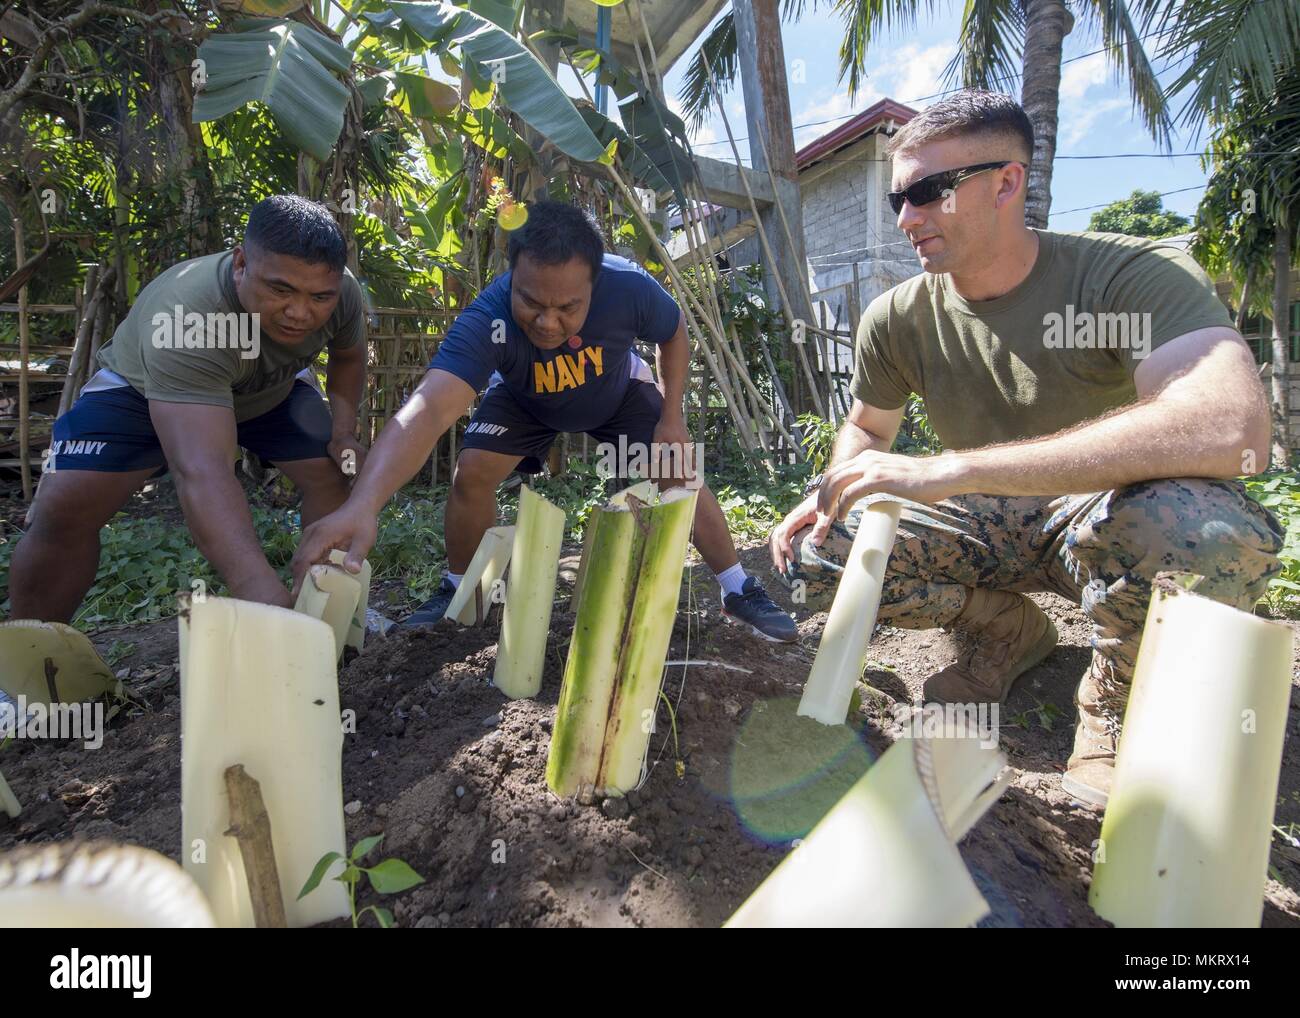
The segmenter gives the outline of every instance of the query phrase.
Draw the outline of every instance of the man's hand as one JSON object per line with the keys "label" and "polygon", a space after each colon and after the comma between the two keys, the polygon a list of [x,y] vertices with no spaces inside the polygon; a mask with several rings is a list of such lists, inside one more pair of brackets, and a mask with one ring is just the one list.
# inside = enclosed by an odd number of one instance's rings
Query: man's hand
{"label": "man's hand", "polygon": [[768,540],[774,567],[784,575],[788,564],[796,559],[791,540],[796,533],[811,524],[815,527],[811,536],[814,543],[820,545],[825,538],[833,519],[818,512],[818,493],[814,492],[790,512],[774,530]]}
{"label": "man's hand", "polygon": [[663,413],[654,430],[653,439],[659,454],[659,478],[664,479],[671,478],[684,481],[693,479],[701,466],[694,462],[694,448],[681,411],[673,412],[666,404]]}
{"label": "man's hand", "polygon": [[342,507],[305,528],[291,565],[293,575],[295,595],[301,588],[306,572],[313,564],[329,562],[329,552],[333,549],[340,549],[346,552],[344,568],[355,574],[360,572],[364,561],[377,539],[377,521],[374,513],[350,499]]}
{"label": "man's hand", "polygon": [[963,492],[961,460],[957,456],[947,455],[916,457],[866,450],[827,470],[817,494],[818,511],[830,518],[842,520],[855,503],[869,494],[886,493],[929,505]]}
{"label": "man's hand", "polygon": [[269,577],[259,577],[248,582],[230,587],[230,594],[233,598],[288,608],[293,608],[295,601],[294,597],[278,578],[273,575]]}
{"label": "man's hand", "polygon": [[328,442],[327,451],[342,473],[351,478],[355,478],[363,466],[367,450],[352,433],[337,434]]}

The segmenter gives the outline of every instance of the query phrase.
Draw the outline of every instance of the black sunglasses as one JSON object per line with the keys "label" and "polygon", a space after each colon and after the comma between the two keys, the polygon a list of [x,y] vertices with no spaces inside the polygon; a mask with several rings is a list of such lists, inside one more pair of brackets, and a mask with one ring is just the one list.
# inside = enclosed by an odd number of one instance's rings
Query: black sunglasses
{"label": "black sunglasses", "polygon": [[920,179],[901,191],[887,193],[887,199],[891,208],[896,215],[901,212],[905,200],[918,207],[932,203],[944,196],[944,192],[955,188],[958,184],[972,176],[991,169],[1000,168],[1018,161],[1006,160],[1007,161],[990,162],[955,168],[935,173]]}

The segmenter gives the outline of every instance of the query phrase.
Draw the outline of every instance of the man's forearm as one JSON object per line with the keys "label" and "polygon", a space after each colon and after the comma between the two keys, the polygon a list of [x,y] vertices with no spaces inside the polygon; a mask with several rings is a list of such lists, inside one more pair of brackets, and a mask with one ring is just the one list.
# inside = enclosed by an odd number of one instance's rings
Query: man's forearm
{"label": "man's forearm", "polygon": [[888,452],[888,447],[879,436],[874,435],[849,420],[845,420],[840,429],[833,445],[830,466],[838,465],[869,449],[881,452]]}
{"label": "man's forearm", "polygon": [[684,412],[684,392],[690,357],[689,345],[683,330],[671,341],[658,347],[656,353],[656,364],[657,372],[663,392],[665,412],[673,412],[680,414]]}
{"label": "man's forearm", "polygon": [[1210,411],[1208,402],[1200,405],[1184,400],[1170,400],[1157,397],[1124,407],[1105,416],[1051,436],[950,454],[961,494],[1048,496],[1101,491],[1153,479],[1187,476],[1228,478],[1255,471],[1248,420],[1238,414]]}
{"label": "man's forearm", "polygon": [[363,395],[366,373],[364,360],[341,362],[331,359],[327,372],[326,393],[329,400],[334,435],[355,437],[359,405]]}
{"label": "man's forearm", "polygon": [[450,423],[438,420],[434,409],[418,389],[387,423],[369,453],[348,501],[358,501],[376,515],[393,495],[417,473]]}
{"label": "man's forearm", "polygon": [[266,559],[256,535],[247,501],[240,485],[232,470],[215,470],[201,469],[192,474],[173,469],[179,500],[189,529],[199,551],[221,576],[233,594],[240,597],[246,591],[263,589],[280,581]]}

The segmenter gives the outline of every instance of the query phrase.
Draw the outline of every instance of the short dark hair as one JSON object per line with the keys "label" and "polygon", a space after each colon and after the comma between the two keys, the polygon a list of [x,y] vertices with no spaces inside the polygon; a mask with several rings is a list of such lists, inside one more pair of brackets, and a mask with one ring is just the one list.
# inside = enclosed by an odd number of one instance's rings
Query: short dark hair
{"label": "short dark hair", "polygon": [[324,263],[333,270],[343,270],[347,259],[346,243],[342,232],[329,211],[321,204],[296,195],[281,194],[268,197],[257,203],[249,214],[243,242],[267,252],[295,257],[312,264]]}
{"label": "short dark hair", "polygon": [[890,156],[940,138],[980,134],[1003,134],[1023,145],[1026,163],[1032,159],[1034,148],[1034,132],[1032,124],[1019,103],[1010,95],[979,89],[963,89],[943,99],[919,113],[895,133],[888,144],[887,151]]}
{"label": "short dark hair", "polygon": [[599,273],[605,251],[603,239],[593,218],[582,208],[560,201],[541,201],[528,205],[526,224],[509,233],[508,256],[510,268],[514,268],[520,255],[526,252],[534,262],[544,265],[559,265],[578,257],[590,266],[593,281]]}

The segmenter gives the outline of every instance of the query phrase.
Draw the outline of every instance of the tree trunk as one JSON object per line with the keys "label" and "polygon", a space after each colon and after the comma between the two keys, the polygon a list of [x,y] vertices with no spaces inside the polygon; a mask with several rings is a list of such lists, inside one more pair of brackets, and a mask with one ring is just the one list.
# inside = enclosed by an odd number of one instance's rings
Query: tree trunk
{"label": "tree trunk", "polygon": [[1274,243],[1274,281],[1272,347],[1273,352],[1272,391],[1274,434],[1271,463],[1274,468],[1285,469],[1288,465],[1290,453],[1289,358],[1290,306],[1290,272],[1291,254],[1289,233],[1285,219],[1276,223]]}
{"label": "tree trunk", "polygon": [[1025,0],[1026,20],[1021,103],[1033,126],[1035,135],[1033,158],[1028,177],[1025,220],[1029,227],[1046,228],[1050,209],[1052,168],[1057,143],[1059,94],[1063,40],[1073,27],[1073,18],[1062,0]]}

